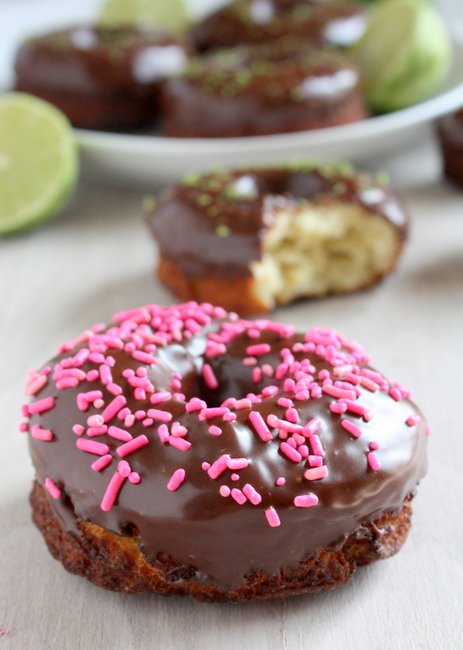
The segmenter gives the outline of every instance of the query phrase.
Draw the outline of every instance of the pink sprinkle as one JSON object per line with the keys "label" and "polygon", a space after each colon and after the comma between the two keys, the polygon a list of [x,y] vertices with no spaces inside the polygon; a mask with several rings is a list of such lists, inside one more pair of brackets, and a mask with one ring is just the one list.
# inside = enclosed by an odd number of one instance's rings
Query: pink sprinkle
{"label": "pink sprinkle", "polygon": [[243,486],[242,491],[249,501],[254,505],[258,505],[262,502],[262,497],[255,489],[251,484],[248,483]]}
{"label": "pink sprinkle", "polygon": [[50,477],[46,477],[44,483],[45,487],[53,499],[60,499],[61,495],[61,491],[60,489],[56,484]]}
{"label": "pink sprinkle", "polygon": [[229,487],[225,485],[221,485],[219,489],[219,492],[222,497],[226,497],[230,496],[231,491]]}
{"label": "pink sprinkle", "polygon": [[283,477],[279,477],[276,481],[276,485],[280,487],[285,485],[286,481],[287,480]]}
{"label": "pink sprinkle", "polygon": [[84,426],[79,424],[75,424],[72,428],[72,430],[75,434],[79,436],[83,435],[85,431],[85,427]]}
{"label": "pink sprinkle", "polygon": [[347,405],[343,402],[335,402],[337,403],[332,403],[329,405],[329,409],[332,413],[337,414],[341,414],[347,412]]}
{"label": "pink sprinkle", "polygon": [[173,416],[170,412],[161,410],[159,409],[149,409],[147,413],[149,417],[162,422],[166,423],[171,421]]}
{"label": "pink sprinkle", "polygon": [[74,388],[78,386],[80,382],[78,378],[70,376],[62,378],[56,382],[56,386],[59,390],[63,390],[69,388]]}
{"label": "pink sprinkle", "polygon": [[235,473],[231,473],[231,480],[236,481],[238,481],[240,478],[239,474]]}
{"label": "pink sprinkle", "polygon": [[110,366],[106,364],[101,364],[99,370],[101,381],[104,385],[112,383],[113,380]]}
{"label": "pink sprinkle", "polygon": [[267,422],[269,426],[274,427],[287,432],[294,433],[302,433],[304,428],[300,425],[291,423],[289,421],[277,418],[274,414],[270,414],[267,418]]}
{"label": "pink sprinkle", "polygon": [[181,486],[185,479],[186,473],[183,468],[178,468],[180,469],[175,470],[172,475],[167,484],[167,489],[171,491],[175,491]]}
{"label": "pink sprinkle", "polygon": [[298,463],[303,459],[300,453],[286,442],[282,442],[279,447],[280,451],[290,460],[293,462]]}
{"label": "pink sprinkle", "polygon": [[168,440],[169,445],[183,452],[188,451],[191,446],[191,443],[185,439],[181,437],[174,436],[170,436]]}
{"label": "pink sprinkle", "polygon": [[129,463],[127,461],[123,460],[118,463],[118,471],[124,478],[128,478],[131,472],[131,468]]}
{"label": "pink sprinkle", "polygon": [[357,403],[350,400],[344,400],[343,398],[342,402],[347,405],[347,410],[351,412],[359,415],[364,416],[368,413],[366,408],[363,406]]}
{"label": "pink sprinkle", "polygon": [[266,343],[261,343],[259,344],[251,345],[246,348],[246,354],[249,356],[257,356],[264,355],[270,353],[271,349],[270,345]]}
{"label": "pink sprinkle", "polygon": [[127,442],[117,448],[117,454],[122,458],[139,449],[149,443],[149,439],[143,434],[138,436]]}
{"label": "pink sprinkle", "polygon": [[321,422],[319,418],[312,418],[303,428],[303,435],[307,437],[316,433],[320,427],[321,426]]}
{"label": "pink sprinkle", "polygon": [[230,412],[228,412],[224,414],[222,419],[223,419],[224,422],[229,422],[236,421],[237,417],[236,413]]}
{"label": "pink sprinkle", "polygon": [[90,382],[97,381],[95,380],[99,377],[99,373],[98,370],[94,369],[93,369],[89,371],[86,376],[86,380]]}
{"label": "pink sprinkle", "polygon": [[211,389],[218,389],[219,383],[210,364],[204,364],[202,370],[202,375],[207,387]]}
{"label": "pink sprinkle", "polygon": [[101,456],[106,454],[109,452],[109,448],[107,444],[92,440],[81,438],[76,439],[76,447],[85,452],[90,453]]}
{"label": "pink sprinkle", "polygon": [[222,429],[219,427],[215,425],[211,425],[208,429],[209,434],[214,436],[218,436],[222,434]]}
{"label": "pink sprinkle", "polygon": [[394,387],[389,390],[389,395],[396,401],[401,401],[402,397],[402,393],[401,392],[398,388]]}
{"label": "pink sprinkle", "polygon": [[262,380],[262,370],[258,367],[254,367],[252,371],[252,378],[253,382],[257,384],[258,383]]}
{"label": "pink sprinkle", "polygon": [[374,441],[373,441],[369,443],[369,448],[372,450],[376,450],[380,447],[379,446],[378,442]]}
{"label": "pink sprinkle", "polygon": [[372,451],[369,451],[367,455],[368,464],[371,470],[374,471],[378,471],[381,469],[381,465],[376,454]]}
{"label": "pink sprinkle", "polygon": [[26,422],[21,422],[19,425],[19,432],[22,433],[27,433],[29,430],[29,424]]}
{"label": "pink sprinkle", "polygon": [[354,391],[342,389],[329,384],[324,384],[322,388],[323,393],[334,397],[339,399],[342,398],[346,398],[352,400],[356,400],[356,395]]}
{"label": "pink sprinkle", "polygon": [[112,382],[111,381],[106,387],[109,392],[117,396],[122,394],[123,390],[120,386]]}
{"label": "pink sprinkle", "polygon": [[255,430],[260,439],[264,442],[269,442],[272,438],[272,434],[265,421],[261,414],[257,411],[252,411],[249,415],[249,419]]}
{"label": "pink sprinkle", "polygon": [[211,464],[207,462],[202,462],[201,466],[204,471],[207,471],[211,466]]}
{"label": "pink sprinkle", "polygon": [[248,367],[251,366],[255,366],[257,363],[257,359],[254,357],[248,357],[243,359],[243,365]]}
{"label": "pink sprinkle", "polygon": [[286,410],[286,411],[285,415],[287,420],[291,422],[292,423],[297,424],[299,420],[299,416],[297,411],[295,408],[291,407]]}
{"label": "pink sprinkle", "polygon": [[100,457],[95,461],[92,463],[91,468],[94,471],[98,471],[98,472],[102,470],[109,465],[112,461],[112,457],[109,453]]}
{"label": "pink sprinkle", "polygon": [[313,467],[309,469],[304,472],[304,477],[308,480],[317,480],[325,478],[328,474],[328,470],[327,466],[323,465],[318,467]]}
{"label": "pink sprinkle", "polygon": [[118,395],[112,400],[104,410],[102,414],[103,419],[105,423],[106,423],[116,416],[119,411],[126,405],[126,398],[122,395]]}
{"label": "pink sprinkle", "polygon": [[311,467],[319,467],[323,465],[323,460],[322,456],[314,455],[309,455],[308,458],[308,462]]}
{"label": "pink sprinkle", "polygon": [[169,440],[170,435],[169,432],[168,428],[166,424],[161,424],[158,428],[157,432],[160,439],[162,443],[167,443]]}
{"label": "pink sprinkle", "polygon": [[281,522],[277,512],[271,505],[270,507],[265,510],[265,515],[267,520],[270,527],[276,527],[280,526]]}
{"label": "pink sprinkle", "polygon": [[198,398],[195,397],[190,399],[188,403],[186,405],[186,411],[189,413],[202,410],[206,408],[207,406],[206,402]]}
{"label": "pink sprinkle", "polygon": [[125,481],[125,477],[116,471],[110,480],[104,495],[100,506],[103,511],[107,512],[111,509],[115,502],[118,496],[120,490],[122,486]]}
{"label": "pink sprinkle", "polygon": [[143,351],[139,350],[135,350],[132,354],[132,356],[135,360],[139,361],[148,365],[152,365],[157,363],[156,357],[153,355]]}
{"label": "pink sprinkle", "polygon": [[104,420],[102,416],[100,415],[92,415],[87,418],[87,425],[91,427],[95,427],[100,426],[104,424]]}
{"label": "pink sprinkle", "polygon": [[213,418],[217,417],[221,417],[230,412],[227,407],[214,407],[212,408],[204,408],[199,415],[199,419],[202,421]]}
{"label": "pink sprinkle", "polygon": [[25,391],[26,395],[31,396],[36,395],[48,382],[48,378],[44,375],[39,374],[30,379],[26,385]]}
{"label": "pink sprinkle", "polygon": [[31,428],[31,434],[34,439],[40,440],[46,442],[52,441],[54,437],[52,431],[48,429],[41,428],[38,424],[34,424]]}
{"label": "pink sprinkle", "polygon": [[134,472],[131,472],[128,478],[129,482],[136,485],[137,483],[138,485],[141,481],[141,478],[139,474],[137,472],[133,471]]}
{"label": "pink sprinkle", "polygon": [[277,402],[278,405],[284,408],[289,408],[293,407],[293,402],[291,399],[283,397],[278,399]]}
{"label": "pink sprinkle", "polygon": [[356,438],[360,438],[362,434],[362,432],[358,425],[357,425],[351,421],[346,419],[341,420],[341,426],[353,436]]}
{"label": "pink sprinkle", "polygon": [[35,401],[28,405],[28,410],[31,415],[38,414],[48,411],[54,408],[55,404],[55,400],[54,397],[47,397],[40,400]]}
{"label": "pink sprinkle", "polygon": [[420,416],[415,414],[410,416],[406,419],[406,424],[411,427],[412,426],[414,426],[420,423],[421,419]]}
{"label": "pink sprinkle", "polygon": [[309,447],[308,449],[307,445],[303,444],[298,447],[298,452],[301,454],[302,458],[307,458],[309,454]]}
{"label": "pink sprinkle", "polygon": [[246,496],[245,496],[241,490],[237,488],[233,488],[231,491],[231,495],[234,500],[240,505],[243,505],[247,500]]}
{"label": "pink sprinkle", "polygon": [[248,467],[249,462],[247,458],[228,458],[227,461],[227,467],[231,470],[240,470],[245,468]]}
{"label": "pink sprinkle", "polygon": [[180,424],[181,423],[177,421],[173,423],[171,428],[171,432],[173,436],[181,437],[185,437],[188,433],[188,429],[184,426]]}
{"label": "pink sprinkle", "polygon": [[102,399],[96,399],[94,402],[94,407],[98,409],[100,409],[104,407],[104,400]]}
{"label": "pink sprinkle", "polygon": [[223,454],[215,461],[212,464],[207,471],[207,472],[211,479],[215,479],[219,477],[227,468],[227,462],[230,457],[226,454]]}
{"label": "pink sprinkle", "polygon": [[92,437],[97,437],[106,434],[108,428],[105,424],[100,426],[90,427],[87,430],[87,436]]}
{"label": "pink sprinkle", "polygon": [[367,377],[363,376],[359,377],[359,382],[363,387],[372,392],[376,392],[380,389],[380,385],[371,379]]}
{"label": "pink sprinkle", "polygon": [[252,408],[252,403],[250,399],[246,398],[243,398],[239,400],[236,400],[234,404],[234,408],[237,410],[248,409]]}
{"label": "pink sprinkle", "polygon": [[171,398],[171,393],[166,391],[162,392],[159,392],[152,394],[150,398],[150,402],[153,404],[158,404],[168,400]]}
{"label": "pink sprinkle", "polygon": [[308,493],[310,494],[296,496],[294,499],[294,506],[299,507],[305,508],[314,506],[318,504],[319,500],[317,496],[312,493]]}
{"label": "pink sprinkle", "polygon": [[315,435],[309,436],[308,440],[314,455],[322,456],[323,458],[324,454],[324,451],[319,437],[317,434],[313,434]]}
{"label": "pink sprinkle", "polygon": [[132,440],[132,436],[127,430],[120,428],[116,426],[110,426],[108,429],[108,435],[115,439],[123,442],[127,442]]}

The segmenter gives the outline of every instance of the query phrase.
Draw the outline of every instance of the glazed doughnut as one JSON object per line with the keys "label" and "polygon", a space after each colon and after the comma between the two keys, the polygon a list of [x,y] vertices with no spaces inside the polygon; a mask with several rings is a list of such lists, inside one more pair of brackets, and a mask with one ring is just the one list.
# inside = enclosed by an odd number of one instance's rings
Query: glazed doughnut
{"label": "glazed doughnut", "polygon": [[180,298],[214,302],[242,314],[263,312],[296,299],[359,290],[379,281],[395,267],[407,235],[408,214],[401,200],[383,181],[357,172],[347,164],[327,165],[299,162],[289,166],[246,169],[203,175],[191,175],[162,195],[154,208],[146,217],[159,248],[158,276],[161,281]]}
{"label": "glazed doughnut", "polygon": [[444,171],[445,176],[451,181],[459,185],[463,185],[463,108],[455,113],[445,117],[438,123],[438,132],[443,161]]}
{"label": "glazed doughnut", "polygon": [[241,44],[274,43],[277,39],[290,35],[296,37],[302,42],[318,47],[329,46],[346,47],[352,45],[363,33],[366,23],[365,13],[358,3],[338,1],[326,3],[315,0],[238,0],[217,10],[195,25],[192,31],[192,37],[199,50],[204,50],[235,46]]}
{"label": "glazed doughnut", "polygon": [[53,555],[69,570],[113,591],[183,594],[210,601],[276,598],[333,588],[347,580],[357,566],[390,556],[402,546],[410,525],[410,501],[426,468],[426,423],[406,389],[369,367],[369,358],[362,347],[329,329],[313,329],[298,335],[291,326],[265,320],[246,321],[217,307],[192,302],[167,308],[151,305],[116,314],[110,326],[96,325],[60,347],[59,355],[38,371],[30,373],[25,390],[33,399],[23,407],[22,431],[27,432],[36,476],[31,499],[34,519]]}
{"label": "glazed doughnut", "polygon": [[137,128],[155,121],[158,117],[159,89],[161,80],[168,75],[177,73],[184,68],[192,47],[184,40],[156,30],[131,27],[103,28],[92,26],[78,26],[38,36],[25,41],[18,50],[15,63],[16,89],[36,95],[58,106],[77,127],[93,129],[118,129]]}
{"label": "glazed doughnut", "polygon": [[343,55],[326,51],[318,51],[305,47],[290,38],[270,45],[247,47],[238,47],[199,57],[191,62],[182,75],[165,81],[162,93],[163,118],[161,128],[163,134],[175,137],[238,137],[308,130],[340,125],[365,119],[368,115],[359,87],[359,75],[353,63]]}

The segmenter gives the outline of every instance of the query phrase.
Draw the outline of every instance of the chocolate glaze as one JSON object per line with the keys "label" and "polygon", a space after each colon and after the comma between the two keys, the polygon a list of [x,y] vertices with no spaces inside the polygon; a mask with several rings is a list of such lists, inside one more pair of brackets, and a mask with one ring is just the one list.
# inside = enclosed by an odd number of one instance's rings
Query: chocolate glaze
{"label": "chocolate glaze", "polygon": [[[114,100],[116,113],[118,102],[132,102],[132,109],[136,114],[139,110],[138,104],[143,103],[148,117],[154,119],[161,80],[182,70],[186,64],[192,49],[187,41],[158,30],[127,27],[105,28],[87,25],[79,25],[27,39],[18,50],[15,65],[17,89],[39,95],[54,102],[65,110],[74,122],[86,121],[85,110],[89,110],[97,99]],[[111,114],[105,118],[111,123]],[[104,109],[110,112],[111,104]]]}
{"label": "chocolate glaze", "polygon": [[[319,432],[330,474],[321,481],[308,481],[303,478],[304,463],[292,463],[278,451],[278,438],[263,444],[248,421],[249,409],[238,410],[236,422],[224,423],[218,418],[201,423],[197,413],[186,413],[184,404],[173,398],[158,407],[172,412],[175,420],[187,426],[191,448],[185,453],[161,443],[154,428],[135,424],[131,429],[132,435],[146,434],[151,444],[131,454],[128,461],[143,479],[137,486],[126,481],[113,508],[105,514],[99,506],[115,464],[98,473],[89,468],[96,457],[78,450],[72,427],[76,422],[84,425],[95,408],[83,413],[76,408],[77,392],[103,387],[86,381],[77,389],[56,390],[52,381],[35,397],[55,396],[56,408],[30,420],[53,430],[54,440],[47,443],[30,438],[30,448],[39,483],[50,477],[62,488],[62,498],[49,500],[64,528],[79,534],[75,516],[87,520],[119,534],[134,534],[143,553],[152,562],[161,564],[166,555],[190,570],[190,581],[206,584],[213,583],[226,590],[237,587],[254,568],[273,576],[283,567],[293,567],[319,547],[338,545],[362,523],[377,519],[384,511],[399,512],[405,497],[412,493],[426,469],[424,419],[416,426],[406,426],[406,417],[420,412],[408,398],[396,402],[385,392],[372,393],[362,388],[359,401],[374,414],[369,423],[354,415],[344,416],[361,426],[363,436],[357,441],[340,426],[341,417],[327,410],[335,398],[327,397],[296,402],[301,424],[317,416],[322,422]],[[246,333],[237,334],[228,346],[227,354],[208,359],[220,383],[216,392],[206,389],[200,376],[207,336],[237,319],[215,319],[194,336],[159,348],[158,364],[147,368],[156,390],[169,389],[174,371],[181,374],[187,399],[194,395],[206,398],[210,407],[231,395],[239,399],[249,391],[259,392],[265,384],[283,384],[272,379],[256,386],[251,377],[251,369],[241,363],[248,345],[257,342]],[[212,462],[224,453],[250,459],[250,465],[239,472],[240,480],[233,484],[229,471],[213,481],[201,467],[202,461]],[[122,386],[132,411],[150,406],[134,400],[132,391],[122,375],[123,369],[141,366],[127,352],[110,350],[116,362],[113,372],[114,381]],[[219,495],[220,484],[241,487],[248,481],[262,494],[262,505],[240,505]],[[273,350],[260,360],[276,367],[280,361],[279,350],[305,338],[300,335],[278,334],[265,328],[258,342],[268,342]],[[275,403],[284,393],[282,388],[278,394],[253,407],[265,416],[271,412],[283,418],[285,410]],[[171,474],[179,467],[186,468],[186,481],[175,493],[165,489]],[[379,444],[380,472],[368,469],[366,455],[372,440]],[[295,495],[314,492],[320,501],[316,507],[298,508],[293,505]],[[275,506],[281,520],[281,527],[270,528],[264,515],[264,507]],[[316,354],[297,353],[296,359],[309,356],[317,371],[330,365]],[[120,443],[106,435],[95,439],[106,442],[117,460],[114,450]],[[209,424],[220,424],[224,434],[217,437],[208,434]],[[284,487],[275,487],[275,480],[282,475],[287,479]],[[87,371],[96,366],[88,362],[82,368]],[[104,388],[104,400],[114,399]]]}
{"label": "chocolate glaze", "polygon": [[438,134],[440,139],[445,175],[448,179],[460,185],[463,185],[463,108],[458,111],[443,118],[438,124]]}
{"label": "chocolate glaze", "polygon": [[227,279],[251,276],[250,263],[260,259],[262,254],[262,242],[267,230],[272,226],[279,210],[293,207],[305,201],[320,205],[336,202],[357,203],[373,215],[381,215],[396,228],[400,239],[405,241],[408,230],[408,213],[400,198],[388,186],[369,176],[355,172],[349,165],[313,165],[309,163],[297,163],[284,168],[254,168],[197,176],[192,175],[162,195],[148,219],[149,225],[158,243],[162,255],[171,260],[189,277],[215,276]]}
{"label": "chocolate glaze", "polygon": [[181,76],[167,81],[163,88],[163,115],[162,130],[166,135],[178,137],[233,137],[288,132],[319,128],[357,121],[368,116],[359,88],[359,74],[352,61],[337,52],[313,49],[292,36],[270,44],[249,47],[243,46],[216,52],[193,59]]}
{"label": "chocolate glaze", "polygon": [[214,12],[193,27],[192,34],[193,39],[199,50],[205,50],[233,46],[246,43],[255,43],[273,42],[277,39],[290,34],[314,46],[350,46],[359,38],[365,29],[366,19],[364,11],[359,5],[352,2],[338,2],[324,3],[319,0],[237,0]]}

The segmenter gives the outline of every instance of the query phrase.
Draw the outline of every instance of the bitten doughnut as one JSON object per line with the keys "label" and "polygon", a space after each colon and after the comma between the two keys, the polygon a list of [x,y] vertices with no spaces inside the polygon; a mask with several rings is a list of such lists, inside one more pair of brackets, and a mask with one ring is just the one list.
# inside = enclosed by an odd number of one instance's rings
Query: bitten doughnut
{"label": "bitten doughnut", "polygon": [[463,108],[455,113],[445,117],[438,123],[438,133],[440,141],[445,176],[451,181],[459,185],[463,185]]}
{"label": "bitten doughnut", "polygon": [[332,588],[345,582],[357,567],[394,554],[404,542],[410,526],[411,499],[426,468],[426,422],[405,388],[372,369],[363,347],[329,329],[314,329],[298,334],[291,326],[266,320],[246,321],[215,306],[191,302],[167,308],[151,305],[116,314],[110,326],[96,325],[61,346],[58,356],[28,378],[26,392],[33,399],[22,408],[36,476],[31,498],[33,517],[50,550],[65,568],[113,591],[190,595],[198,599],[213,601],[277,598]]}
{"label": "bitten doughnut", "polygon": [[186,41],[156,30],[131,27],[106,28],[91,26],[78,26],[27,39],[18,50],[15,63],[16,89],[36,95],[54,104],[64,112],[75,126],[92,129],[124,129],[141,127],[158,119],[160,82],[167,76],[181,71],[186,64],[191,48]]}
{"label": "bitten doughnut", "polygon": [[221,8],[209,15],[193,27],[192,37],[199,50],[206,50],[245,44],[274,43],[277,39],[290,35],[313,46],[327,46],[346,47],[352,45],[363,33],[366,23],[365,13],[358,3],[338,1],[324,3],[319,0],[238,0]]}
{"label": "bitten doughnut", "polygon": [[159,247],[158,275],[160,280],[180,298],[214,302],[239,313],[258,313],[299,298],[354,291],[370,286],[385,276],[395,267],[407,235],[408,214],[400,199],[383,181],[357,172],[348,165],[325,165],[299,162],[285,167],[254,168],[190,176],[164,193],[147,219]]}
{"label": "bitten doughnut", "polygon": [[162,89],[162,119],[161,128],[164,135],[176,137],[235,137],[282,133],[335,126],[358,121],[366,118],[368,114],[359,86],[359,74],[353,63],[342,54],[310,49],[290,38],[270,45],[234,48],[195,58],[180,76],[167,80]]}

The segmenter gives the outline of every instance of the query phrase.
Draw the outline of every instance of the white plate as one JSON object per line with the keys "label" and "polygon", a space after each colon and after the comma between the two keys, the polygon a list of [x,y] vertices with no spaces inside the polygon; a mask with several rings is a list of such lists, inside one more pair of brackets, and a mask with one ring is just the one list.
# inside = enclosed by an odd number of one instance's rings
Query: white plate
{"label": "white plate", "polygon": [[[86,169],[89,173],[115,177],[142,184],[172,180],[188,171],[204,170],[210,167],[266,162],[276,162],[290,158],[306,156],[323,159],[336,158],[348,158],[357,162],[400,148],[418,138],[426,123],[463,105],[463,42],[455,41],[453,69],[445,85],[438,94],[427,101],[404,110],[345,126],[289,134],[239,138],[200,139],[168,138],[155,135],[133,135],[77,130],[77,137],[81,147]],[[15,45],[21,37],[39,30],[93,18],[99,0],[82,0],[78,3],[63,3],[59,0],[0,0],[2,15],[2,25],[0,29],[0,86],[11,84],[11,66]],[[188,0],[197,12],[216,4],[218,0]]]}

